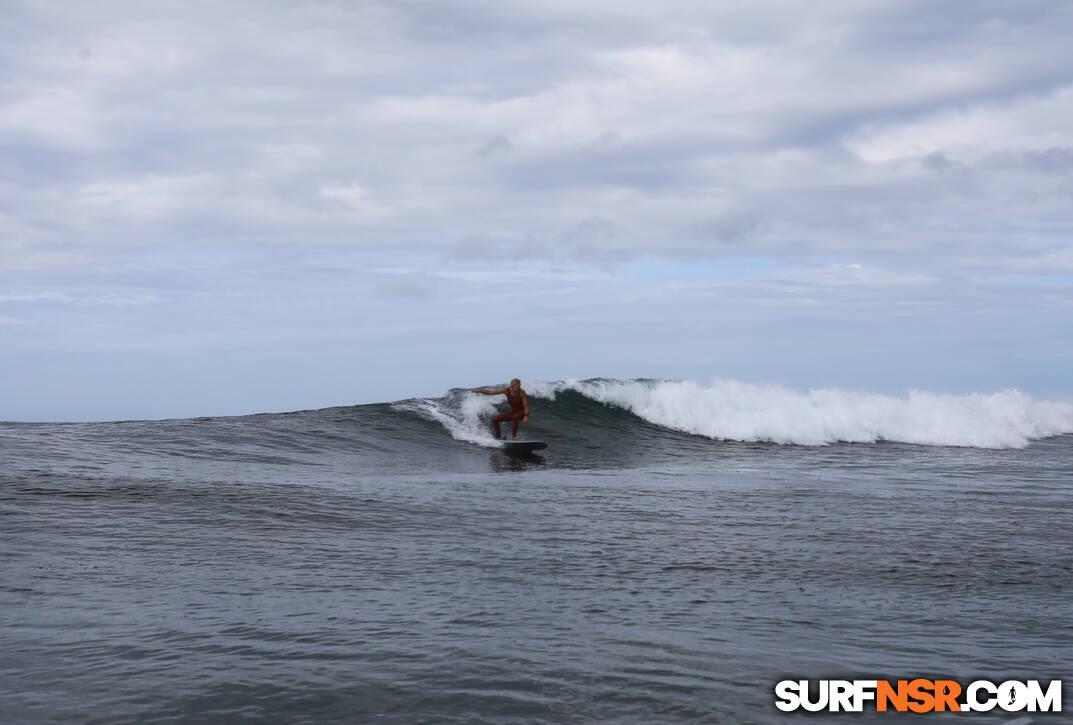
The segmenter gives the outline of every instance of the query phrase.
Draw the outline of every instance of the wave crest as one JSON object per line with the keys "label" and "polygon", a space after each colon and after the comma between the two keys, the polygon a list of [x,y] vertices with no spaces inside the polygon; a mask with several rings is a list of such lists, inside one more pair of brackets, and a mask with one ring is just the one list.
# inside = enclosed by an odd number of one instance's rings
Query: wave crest
{"label": "wave crest", "polygon": [[401,401],[392,405],[395,410],[413,412],[427,419],[441,424],[454,439],[494,448],[497,444],[486,421],[495,414],[497,398],[460,390],[453,390],[441,398],[421,398]]}
{"label": "wave crest", "polygon": [[619,407],[659,426],[716,439],[808,445],[820,445],[838,442],[874,442],[883,440],[928,445],[992,448],[1022,448],[1032,440],[1073,431],[1073,404],[1038,400],[1017,390],[959,395],[912,391],[903,397],[820,388],[803,394],[777,385],[759,385],[719,379],[706,387],[691,381],[629,380],[593,380],[546,383],[534,380],[526,384],[531,396],[552,399],[569,389],[599,403]]}

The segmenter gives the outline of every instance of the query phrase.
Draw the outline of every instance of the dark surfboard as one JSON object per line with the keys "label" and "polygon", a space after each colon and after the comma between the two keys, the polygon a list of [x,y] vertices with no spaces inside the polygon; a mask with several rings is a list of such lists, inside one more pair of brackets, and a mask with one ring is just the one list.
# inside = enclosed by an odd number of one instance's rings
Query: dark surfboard
{"label": "dark surfboard", "polygon": [[500,446],[505,452],[509,453],[526,454],[547,448],[547,443],[540,441],[523,441],[519,440],[515,441],[508,441],[500,441]]}

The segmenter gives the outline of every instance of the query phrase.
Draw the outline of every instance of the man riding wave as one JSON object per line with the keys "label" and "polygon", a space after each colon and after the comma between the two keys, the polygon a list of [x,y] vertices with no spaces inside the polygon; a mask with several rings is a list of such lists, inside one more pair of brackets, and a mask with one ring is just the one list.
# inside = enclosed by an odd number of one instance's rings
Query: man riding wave
{"label": "man riding wave", "polygon": [[521,385],[520,380],[514,377],[508,387],[495,390],[472,389],[471,392],[487,395],[505,395],[512,410],[497,415],[492,418],[492,423],[495,439],[501,439],[500,422],[511,421],[511,440],[515,440],[520,421],[528,423],[529,412],[527,396]]}

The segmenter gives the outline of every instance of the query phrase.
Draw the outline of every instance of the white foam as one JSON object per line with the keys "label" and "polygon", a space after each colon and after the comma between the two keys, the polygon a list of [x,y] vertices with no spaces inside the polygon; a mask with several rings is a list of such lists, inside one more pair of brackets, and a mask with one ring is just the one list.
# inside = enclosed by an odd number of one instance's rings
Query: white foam
{"label": "white foam", "polygon": [[488,421],[495,413],[497,398],[469,392],[453,392],[440,399],[421,398],[404,401],[394,404],[394,409],[414,412],[429,420],[440,423],[455,439],[493,448],[498,445],[491,433]]}
{"label": "white foam", "polygon": [[667,381],[571,380],[552,383],[527,382],[526,389],[535,397],[554,398],[563,390],[574,390],[591,399],[628,410],[646,420],[665,427],[717,439],[820,445],[841,441],[854,442],[896,441],[919,444],[992,448],[1021,448],[1031,440],[1073,431],[1073,403],[1038,401],[1016,390],[958,395],[911,391],[904,398],[824,388],[803,393],[777,386],[748,384],[730,380],[716,380],[708,387],[689,381]]}

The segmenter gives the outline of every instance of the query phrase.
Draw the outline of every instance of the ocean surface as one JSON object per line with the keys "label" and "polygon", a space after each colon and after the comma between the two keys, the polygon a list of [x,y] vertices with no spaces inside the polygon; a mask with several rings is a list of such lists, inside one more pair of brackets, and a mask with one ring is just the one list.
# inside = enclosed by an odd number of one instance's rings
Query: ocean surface
{"label": "ocean surface", "polygon": [[958,396],[919,392],[896,397],[832,390],[803,392],[725,381],[592,380],[560,382],[524,381],[533,416],[518,438],[545,440],[549,448],[529,457],[507,457],[490,437],[487,422],[501,400],[454,389],[440,398],[252,416],[153,421],[0,424],[0,722],[280,723],[724,723],[914,721],[1013,723],[1057,722],[1069,716],[995,711],[979,715],[787,715],[775,709],[773,687],[781,679],[1072,679],[1073,668],[1073,406],[1009,391]]}

